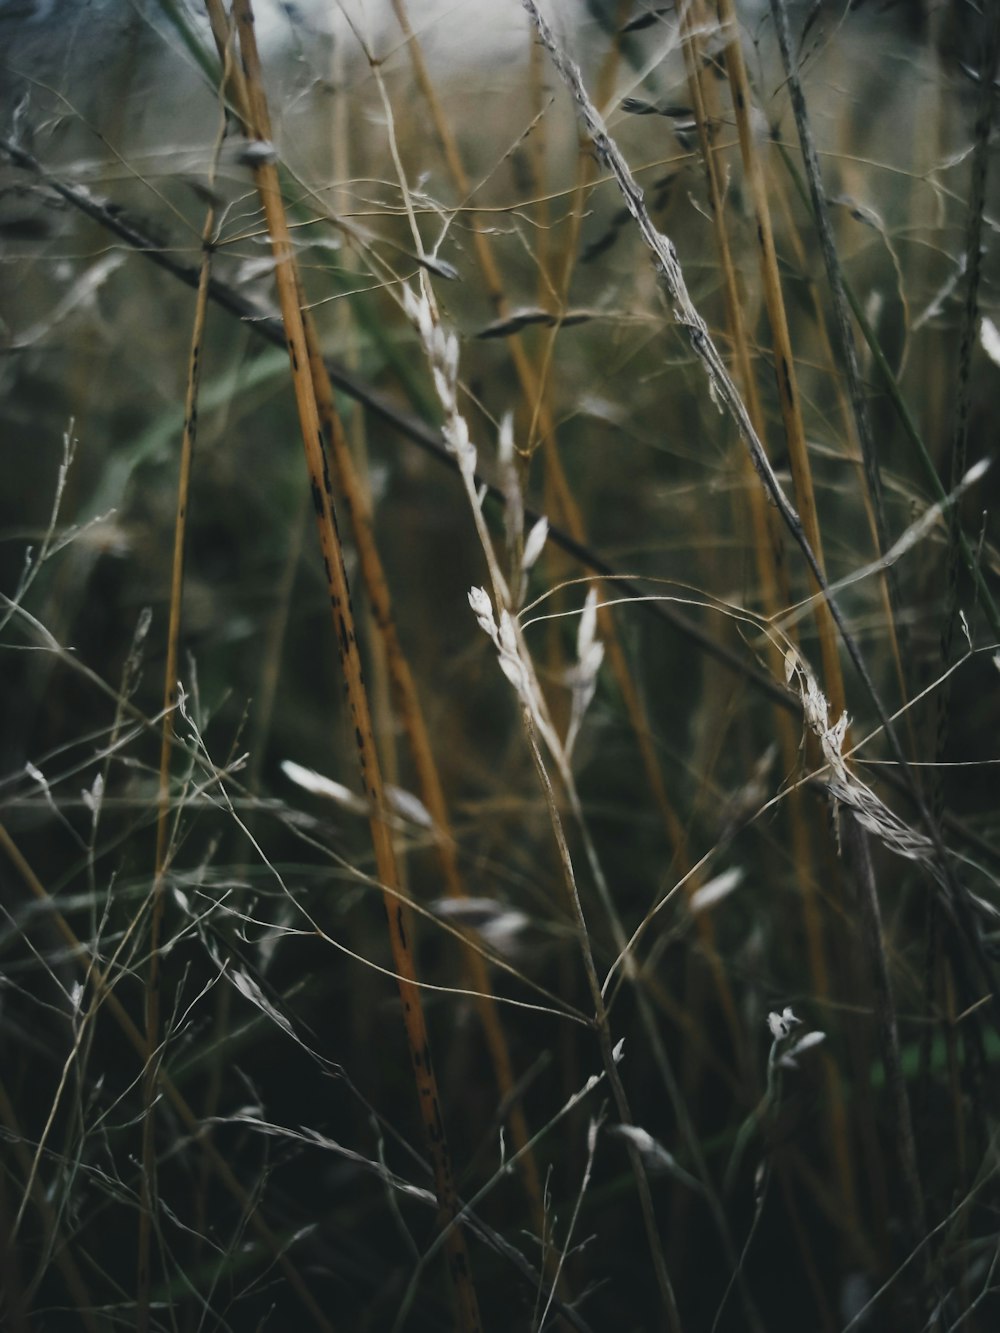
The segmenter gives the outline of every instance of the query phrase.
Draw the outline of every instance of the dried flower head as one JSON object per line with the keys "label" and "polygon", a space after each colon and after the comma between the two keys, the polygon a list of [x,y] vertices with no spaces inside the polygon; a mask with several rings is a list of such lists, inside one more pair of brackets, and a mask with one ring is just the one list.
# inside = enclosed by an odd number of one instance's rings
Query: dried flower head
{"label": "dried flower head", "polygon": [[775,1041],[787,1038],[795,1027],[801,1024],[801,1020],[795,1016],[790,1006],[786,1006],[782,1012],[770,1011],[767,1021],[770,1031]]}

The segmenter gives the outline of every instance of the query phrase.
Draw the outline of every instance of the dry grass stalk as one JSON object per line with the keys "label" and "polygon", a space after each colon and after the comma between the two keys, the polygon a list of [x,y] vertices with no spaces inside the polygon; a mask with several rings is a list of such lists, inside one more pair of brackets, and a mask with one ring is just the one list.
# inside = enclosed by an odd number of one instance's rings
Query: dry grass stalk
{"label": "dry grass stalk", "polygon": [[[464,1236],[454,1223],[459,1210],[408,927],[407,912],[398,898],[399,879],[391,833],[385,815],[386,808],[379,757],[376,749],[333,504],[333,498],[301,311],[294,252],[286,220],[277,170],[273,162],[261,162],[253,168],[276,261],[275,274],[288,343],[293,379],[340,658],[366,798],[371,802],[370,825],[378,876],[383,886],[392,952],[442,1225],[448,1228],[446,1250],[461,1328],[472,1331],[481,1325]],[[270,144],[271,132],[249,0],[237,0],[234,9],[238,29],[252,137]]]}
{"label": "dry grass stalk", "polygon": [[[384,647],[394,700],[414,764],[420,795],[433,821],[433,834],[447,896],[457,900],[469,897],[459,868],[456,842],[417,687],[399,638],[389,589],[375,540],[370,505],[361,485],[335,405],[312,316],[305,315],[305,330],[320,419],[329,448],[337,486],[350,519],[363,580],[378,635]],[[508,1122],[515,1150],[519,1152],[518,1165],[540,1234],[545,1227],[541,1185],[534,1155],[527,1147],[530,1138],[522,1103],[512,1096],[515,1080],[508,1046],[493,994],[489,973],[481,953],[471,941],[462,952],[502,1098],[509,1103]]]}
{"label": "dry grass stalk", "polygon": [[[652,797],[662,816],[672,854],[672,872],[683,881],[689,899],[700,887],[701,877],[693,866],[686,829],[668,792],[646,712],[625,653],[614,613],[603,597],[599,601],[598,622],[607,657],[628,717]],[[582,513],[570,489],[556,445],[555,427],[548,400],[552,382],[546,371],[552,362],[558,325],[549,333],[542,360],[543,371],[535,397],[535,419],[540,419],[546,469],[546,494],[552,497],[553,511],[567,526],[575,541],[587,544],[587,533]],[[577,259],[581,224],[586,212],[585,199],[596,174],[597,161],[582,139],[577,160],[577,175],[554,295],[562,308],[567,309],[572,278]],[[737,1057],[744,1048],[742,1025],[725,971],[715,945],[710,916],[701,914],[696,921],[702,948]],[[611,96],[620,59],[620,46],[616,40],[603,61],[597,79],[597,104],[602,107]],[[615,29],[622,29],[632,5],[619,2],[615,17]],[[766,504],[761,496],[757,508],[766,512]]]}
{"label": "dry grass stalk", "polygon": [[[608,661],[621,694],[653,796],[664,819],[676,873],[683,877],[691,869],[684,826],[668,793],[652,741],[648,720],[622,646],[614,615],[601,598],[597,615]],[[551,384],[547,375],[537,375],[519,332],[505,339],[531,421],[526,452],[531,455],[537,428],[545,458],[545,488],[553,503],[553,513],[566,524],[576,543],[587,544],[587,529],[561,463],[548,391]],[[468,199],[472,189],[457,141],[435,88],[403,0],[391,0],[405,40],[417,85],[427,104],[444,159],[461,200]],[[499,320],[508,319],[511,309],[490,240],[474,214],[471,218],[472,245],[489,300]],[[741,1048],[740,1023],[725,974],[711,938],[711,922],[705,916],[698,921],[713,978],[737,1051]],[[583,208],[574,206],[569,214],[569,238],[564,250],[563,278],[555,298],[566,307]],[[582,200],[592,175],[593,158],[581,151],[577,167],[576,195]],[[620,52],[615,42],[601,70],[600,88],[611,89]],[[543,365],[550,364],[557,330],[549,338]],[[695,892],[698,877],[692,875],[687,892]],[[547,281],[547,267],[540,271],[540,283]],[[623,21],[630,5],[620,6]],[[540,1213],[540,1192],[535,1206]]]}
{"label": "dry grass stalk", "polygon": [[[714,129],[721,119],[715,80],[707,76],[701,37],[705,22],[704,7],[691,2],[681,9],[681,27],[689,87],[694,105],[723,284],[727,321],[736,361],[737,381],[744,393],[748,414],[762,440],[765,436],[764,424],[731,251]],[[830,996],[829,968],[817,893],[813,843],[802,790],[796,786],[789,794],[788,817],[797,885],[800,889],[811,973],[818,1001],[823,1004]],[[750,485],[749,495],[755,540],[755,557],[764,608],[774,617],[788,602],[787,572],[783,560],[783,545],[775,514],[758,485]],[[846,1208],[856,1233],[858,1212],[843,1090],[832,1059],[822,1052],[831,1119],[831,1141]],[[784,772],[793,773],[798,765],[799,737],[788,714],[776,709],[774,713]],[[769,644],[769,659],[779,675],[777,647]],[[750,461],[743,463],[749,475]]]}
{"label": "dry grass stalk", "polygon": [[[456,842],[417,687],[399,637],[390,591],[376,543],[370,501],[353,459],[335,401],[314,318],[307,310],[300,290],[299,303],[303,310],[303,327],[319,417],[337,483],[351,524],[362,576],[380,648],[384,653],[394,700],[415,767],[420,796],[433,821],[434,842],[441,866],[446,895],[457,900],[468,896],[459,868]],[[481,953],[470,940],[462,953],[501,1095],[508,1106],[508,1123],[520,1170],[539,1234],[544,1232],[544,1206],[536,1159],[528,1146],[529,1134],[522,1103],[513,1094],[515,1082],[509,1049],[493,994],[489,973]],[[246,125],[249,117],[246,87],[239,69],[232,71],[231,90]],[[213,33],[222,57],[226,38],[217,15],[213,18]]]}
{"label": "dry grass stalk", "polygon": [[[842,821],[849,857],[859,885],[859,897],[865,937],[872,969],[881,1047],[896,1125],[896,1144],[907,1205],[906,1215],[912,1244],[919,1246],[927,1231],[927,1215],[920,1178],[910,1107],[901,1065],[897,1018],[890,979],[878,897],[869,847],[869,835],[853,815],[845,811]],[[930,1280],[930,1255],[925,1255],[925,1282]]]}
{"label": "dry grass stalk", "polygon": [[[824,569],[823,548],[802,418],[790,335],[784,307],[768,199],[767,184],[752,125],[752,96],[739,38],[739,24],[733,0],[718,0],[719,18],[726,36],[724,55],[745,172],[753,203],[763,288],[774,347],[775,372],[799,518],[821,573]],[[844,710],[846,701],[833,618],[826,601],[819,599],[815,613],[826,690],[836,717]],[[814,574],[814,586],[819,589],[823,581]]]}
{"label": "dry grass stalk", "polygon": [[[715,141],[715,129],[722,121],[715,79],[708,74],[702,37],[706,22],[704,6],[691,2],[680,9],[680,26],[687,78],[695,116],[720,267],[730,343],[734,352],[736,379],[746,400],[748,414],[762,440],[766,434],[725,215],[725,196],[720,177],[722,167]],[[829,971],[816,886],[812,832],[806,814],[804,793],[796,785],[789,794],[787,810],[796,882],[800,889],[810,968],[817,998],[822,1004],[830,995]],[[763,607],[771,617],[789,602],[787,571],[783,557],[783,542],[776,515],[753,476],[749,459],[743,457],[754,536],[754,551]],[[856,1219],[857,1209],[842,1087],[832,1060],[825,1051],[822,1055],[831,1115],[831,1140],[849,1214]],[[788,713],[775,708],[774,718],[779,740],[783,772],[792,773],[798,767],[800,738]],[[769,643],[768,656],[776,675],[780,673],[778,648]]]}
{"label": "dry grass stalk", "polygon": [[178,482],[164,681],[164,699],[161,738],[154,880],[151,901],[145,1007],[146,1059],[144,1071],[144,1114],[142,1136],[142,1166],[138,1240],[137,1286],[137,1325],[140,1331],[148,1329],[151,1282],[150,1245],[157,1203],[156,1192],[155,1102],[160,1055],[161,935],[166,899],[165,879],[169,854],[170,772],[178,683],[178,661],[183,595],[185,545],[192,462],[197,433],[198,397],[211,263],[211,243],[215,228],[215,208],[208,206],[202,234],[202,251],[189,357]]}
{"label": "dry grass stalk", "polygon": [[[605,1071],[622,1125],[634,1124],[620,1073],[606,1006],[559,808],[540,748],[542,740],[553,761],[583,842],[588,866],[616,941],[624,956],[627,950],[623,928],[587,826],[568,753],[554,725],[516,614],[519,607],[503,573],[482,512],[482,497],[475,487],[477,452],[459,405],[459,348],[457,336],[444,328],[428,274],[421,270],[418,293],[405,285],[402,290],[403,308],[421,339],[445,418],[442,432],[456,459],[477,534],[488,569],[493,599],[500,613],[498,627],[489,593],[476,586],[469,593],[470,607],[497,650],[501,669],[516,691],[526,738],[545,800],[588,987],[594,1007],[594,1021]],[[674,1333],[680,1333],[679,1313],[656,1222],[645,1165],[633,1139],[628,1139],[628,1151],[664,1317]],[[588,622],[586,633],[581,622],[580,666],[595,676],[604,654],[595,640],[596,606],[592,597],[583,616]],[[501,456],[510,464],[514,450],[512,420],[507,418],[501,431]],[[390,117],[390,140],[401,188],[410,206],[409,191],[396,146]],[[627,956],[623,968],[630,977],[637,975],[633,958]],[[413,225],[415,243],[421,243]],[[636,989],[642,1006],[641,987]]]}
{"label": "dry grass stalk", "polygon": [[[533,0],[522,0],[573,98],[598,153],[611,172],[643,240],[650,251],[661,280],[674,305],[674,316],[702,365],[713,399],[729,413],[748,449],[759,478],[797,544],[862,683],[924,826],[928,850],[933,854],[934,873],[963,916],[968,941],[976,945],[966,897],[956,881],[952,861],[942,839],[941,828],[928,807],[898,739],[894,723],[880,697],[855,636],[851,633],[800,517],[781,486],[741,398],[705,322],[692,301],[674,243],[654,226],[636,179],[588,95],[578,68],[564,53]],[[845,710],[833,724],[826,719],[830,705],[807,670],[810,695],[802,695],[809,727],[821,740],[828,762],[835,755],[838,774],[843,770],[842,793],[850,792],[855,805],[862,810],[874,795],[862,784],[854,782],[844,766],[841,750],[847,735],[848,718]],[[891,844],[897,819],[884,809],[870,825],[875,828],[884,813],[888,816],[887,833]],[[823,705],[818,713],[815,704],[821,699]],[[982,950],[975,949],[982,963]]]}
{"label": "dry grass stalk", "polygon": [[[629,666],[611,608],[599,599],[598,622],[610,665],[636,739],[648,784],[665,823],[673,857],[673,872],[684,881],[688,895],[696,891],[701,880],[692,870],[686,832],[668,793],[643,706]],[[555,513],[566,523],[574,540],[586,545],[587,535],[582,513],[570,489],[558,452],[555,425],[548,399],[549,379],[536,374],[519,333],[513,333],[506,340],[525,402],[531,407],[532,420],[526,453],[531,454],[536,424],[540,431],[546,465],[546,491],[553,500]],[[429,107],[434,127],[456,190],[464,201],[472,189],[455,137],[429,75],[419,41],[410,25],[404,0],[393,0],[393,7],[406,40],[417,83]],[[743,1034],[732,993],[713,940],[710,918],[700,915],[697,924],[721,1007],[728,1023],[735,1053],[743,1049]],[[511,310],[488,236],[474,214],[470,222],[473,245],[487,294],[499,319],[507,318]],[[566,245],[560,292],[555,293],[565,307],[576,254],[582,206],[570,209],[570,236]],[[584,151],[579,154],[576,193],[581,202],[592,175],[594,159]],[[618,59],[618,45],[614,44],[601,70],[600,87],[611,88]],[[555,330],[548,343],[544,365],[548,365],[554,348]],[[620,6],[623,21],[627,6]],[[625,936],[616,940],[620,949]]]}
{"label": "dry grass stalk", "polygon": [[[573,495],[558,452],[557,432],[549,398],[550,381],[545,369],[551,364],[559,322],[548,337],[542,356],[542,374],[537,373],[520,334],[515,332],[505,339],[531,422],[524,454],[530,457],[541,444],[546,467],[545,482],[547,505],[555,522],[564,523],[575,543],[589,544],[582,511]],[[676,863],[683,874],[689,866],[684,826],[667,791],[642,702],[623,648],[614,616],[602,599],[598,612],[600,630],[654,799],[662,815]],[[404,0],[392,0],[413,64],[415,78],[429,108],[436,135],[457,191],[463,202],[473,190],[456,139],[431,80],[417,37],[410,25]],[[489,237],[474,214],[469,218],[472,243],[487,296],[500,320],[510,317],[511,309]],[[583,200],[592,179],[594,163],[589,155],[581,152],[560,281],[554,295],[565,309],[576,254]],[[601,69],[600,88],[610,91],[619,57],[616,44]],[[723,1007],[732,1018],[732,1004],[722,989]],[[618,3],[622,22],[630,5]],[[548,287],[549,278],[544,268],[539,279]]]}
{"label": "dry grass stalk", "polygon": [[[618,1072],[610,1025],[595,966],[587,927],[555,795],[544,764],[531,708],[523,702],[521,713],[534,764],[544,795],[558,850],[567,896],[574,918],[588,985],[595,1008],[595,1016],[604,1067],[611,1087],[620,1124],[626,1127],[634,1126],[634,1121],[624,1087]],[[650,1254],[662,1304],[662,1312],[672,1333],[681,1333],[681,1322],[677,1302],[659,1235],[646,1169],[635,1141],[629,1137],[626,1142],[650,1249]]]}

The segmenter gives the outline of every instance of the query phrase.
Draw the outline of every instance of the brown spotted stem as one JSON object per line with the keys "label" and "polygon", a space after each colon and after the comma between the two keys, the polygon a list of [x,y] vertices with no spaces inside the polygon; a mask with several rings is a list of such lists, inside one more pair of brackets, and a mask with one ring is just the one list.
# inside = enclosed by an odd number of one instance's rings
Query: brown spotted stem
{"label": "brown spotted stem", "polygon": [[[458,1326],[469,1333],[482,1327],[463,1232],[452,1224],[459,1210],[413,953],[407,912],[399,897],[399,875],[390,831],[385,818],[385,799],[333,499],[333,491],[311,371],[300,302],[296,266],[275,162],[259,161],[253,169],[275,260],[275,278],[290,359],[294,388],[339,655],[344,676],[346,700],[370,815],[370,824],[377,874],[382,884],[391,946],[441,1222],[448,1229],[445,1249],[454,1288]],[[233,10],[237,23],[252,138],[269,144],[271,131],[250,0],[235,0]]]}

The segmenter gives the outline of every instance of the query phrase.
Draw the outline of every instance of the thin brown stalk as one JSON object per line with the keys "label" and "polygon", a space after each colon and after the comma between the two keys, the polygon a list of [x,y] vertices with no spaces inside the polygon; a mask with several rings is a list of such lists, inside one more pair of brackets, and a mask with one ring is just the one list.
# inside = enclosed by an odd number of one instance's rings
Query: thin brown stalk
{"label": "thin brown stalk", "polygon": [[[339,415],[314,320],[298,292],[313,390],[323,435],[333,467],[336,486],[343,499],[355,541],[360,568],[380,648],[384,652],[391,687],[415,768],[421,797],[432,818],[435,844],[448,897],[468,897],[458,865],[457,847],[417,688],[398,634],[389,586],[376,544],[370,501],[354,462],[350,447]],[[508,1105],[508,1124],[518,1159],[519,1169],[540,1235],[544,1227],[544,1203],[536,1159],[527,1146],[530,1137],[522,1103],[512,1095],[515,1081],[510,1054],[484,957],[470,944],[463,952],[477,1011],[485,1034],[501,1097]],[[247,89],[240,70],[235,71],[230,85],[246,126],[251,123]],[[217,43],[225,38],[217,19],[212,23]]]}
{"label": "thin brown stalk", "polygon": [[[468,896],[458,864],[457,846],[417,687],[399,638],[389,589],[375,539],[370,505],[355,468],[348,443],[338,415],[313,320],[307,312],[304,320],[312,375],[323,432],[329,448],[338,492],[342,495],[355,539],[361,572],[376,628],[386,653],[388,672],[397,710],[414,764],[420,795],[433,820],[435,846],[440,862],[446,895],[459,900]],[[472,946],[463,951],[501,1097],[510,1098],[515,1082],[509,1049],[492,992],[492,986],[484,958]],[[524,1186],[541,1232],[544,1216],[541,1184],[534,1153],[524,1150],[518,1160]],[[521,1102],[516,1098],[509,1103],[508,1123],[516,1150],[526,1149],[530,1136]]]}
{"label": "thin brown stalk", "polygon": [[151,1237],[156,1207],[155,1107],[160,1035],[161,963],[160,942],[166,898],[165,879],[169,848],[170,797],[170,765],[174,739],[174,719],[177,700],[177,675],[183,593],[185,544],[192,461],[197,431],[198,395],[211,262],[211,242],[215,228],[215,208],[208,206],[202,233],[202,253],[189,356],[177,497],[167,639],[159,773],[155,863],[149,930],[149,958],[145,996],[146,1061],[143,1078],[142,1162],[138,1236],[137,1291],[137,1328],[143,1333],[149,1326],[149,1307],[151,1288]]}
{"label": "thin brown stalk", "polygon": [[[772,0],[772,8],[790,92],[811,201],[832,300],[839,356],[846,373],[846,393],[839,374],[832,377],[844,424],[845,449],[860,466],[864,483],[859,487],[875,553],[879,557],[887,550],[889,543],[880,467],[860,367],[854,331],[848,311],[843,271],[838,255],[804,95],[797,68],[793,65],[787,15],[782,0]],[[909,694],[897,628],[899,595],[893,566],[879,570],[878,585],[901,703],[905,705]],[[832,367],[834,359],[819,290],[813,282],[809,284],[815,312],[815,329]],[[802,272],[808,272],[806,257],[796,229],[790,226],[787,231]],[[773,172],[772,189],[788,217],[790,213],[786,193]],[[909,712],[905,713],[905,722],[911,754],[917,751]]]}
{"label": "thin brown stalk", "polygon": [[[690,867],[685,827],[668,792],[646,712],[625,653],[614,613],[601,597],[598,608],[598,623],[608,662],[620,694],[638,749],[647,783],[664,824],[677,872],[684,875]],[[527,449],[530,455],[536,429],[544,449],[546,506],[565,525],[574,542],[582,546],[589,544],[585,521],[568,482],[557,447],[557,435],[549,398],[552,383],[547,369],[552,365],[558,329],[557,324],[546,339],[541,358],[543,373],[536,377],[529,364],[529,378],[521,378],[522,388],[534,410]],[[586,212],[584,202],[597,168],[594,158],[581,144],[560,273],[556,285],[556,299],[562,309],[567,306],[582,220]],[[598,75],[598,101],[602,105],[610,95],[619,59],[618,43],[614,43]],[[713,968],[722,1006],[729,1020],[737,1046],[739,1027],[731,997],[720,968]],[[631,7],[629,0],[619,0],[616,25],[623,24]],[[516,335],[510,341],[513,348],[521,344]],[[518,359],[514,362],[520,376]]]}
{"label": "thin brown stalk", "polygon": [[544,80],[544,51],[529,37],[529,74],[531,119],[532,129],[526,146],[531,185],[537,203],[534,214],[536,233],[534,257],[539,273],[538,294],[540,302],[545,300],[551,289],[550,265],[551,255],[551,209],[545,186],[547,178],[547,159],[549,144],[546,118],[544,114],[546,95]]}
{"label": "thin brown stalk", "polygon": [[[275,275],[288,344],[294,388],[347,699],[365,793],[371,807],[370,826],[377,872],[384,889],[391,948],[396,972],[441,1221],[448,1230],[445,1248],[454,1289],[459,1326],[470,1332],[480,1328],[478,1307],[463,1232],[452,1224],[459,1210],[411,943],[410,920],[397,896],[399,878],[391,832],[385,817],[385,798],[379,758],[375,742],[333,502],[333,491],[310,366],[309,351],[301,312],[295,260],[275,163],[263,162],[255,167],[255,178],[276,263]],[[270,143],[271,133],[250,0],[235,0],[234,11],[238,28],[250,118],[249,129],[256,140]]]}
{"label": "thin brown stalk", "polygon": [[[736,360],[736,379],[742,389],[749,417],[762,440],[765,436],[763,417],[725,218],[725,201],[713,129],[721,122],[715,79],[706,78],[700,36],[703,20],[703,7],[692,2],[681,7],[680,22],[689,88],[694,105],[723,284],[727,323]],[[815,994],[821,1003],[830,996],[829,974],[817,893],[811,834],[807,825],[803,794],[797,786],[790,794],[788,813],[796,878],[801,894],[806,939]],[[767,505],[761,488],[755,484],[749,487],[757,567],[765,611],[774,616],[788,601],[787,573],[780,557],[783,545],[773,509]],[[831,1145],[850,1218],[857,1220],[858,1212],[842,1087],[833,1060],[824,1052],[823,1063],[831,1121]],[[791,774],[797,766],[799,742],[791,717],[781,709],[774,710],[784,771]],[[777,648],[769,644],[772,669],[780,676]],[[747,458],[744,464],[749,481],[751,466]]]}
{"label": "thin brown stalk", "polygon": [[[719,173],[720,169],[713,134],[720,119],[714,79],[706,78],[694,3],[684,3],[679,10],[679,22],[689,90],[693,106],[720,265],[727,325],[735,359],[735,377],[743,394],[749,416],[760,437],[764,439],[764,423],[756,380],[752,369],[747,333],[725,217],[725,201]],[[782,560],[783,542],[777,520],[758,485],[747,484],[754,538],[754,550],[763,606],[768,614],[775,614],[787,601],[787,574]],[[798,741],[791,718],[781,710],[775,712],[786,772],[795,766]],[[808,935],[813,944],[820,934],[812,898],[807,892],[804,898]],[[716,959],[710,914],[700,914],[698,920],[707,935],[705,942]],[[769,660],[776,677],[780,677],[781,667],[777,650],[769,644]],[[751,461],[743,454],[740,462],[748,483],[754,483]],[[695,892],[699,883],[693,878],[687,894]],[[802,812],[800,802],[793,817]]]}
{"label": "thin brown stalk", "polygon": [[[865,483],[865,467],[853,412],[839,375],[834,373],[835,360],[827,328],[820,291],[816,283],[811,281],[808,285],[813,308],[815,333],[829,368],[842,422],[845,454],[849,456],[859,478],[859,490],[872,542],[872,551],[881,553],[880,540],[875,508],[869,488]],[[894,567],[879,569],[878,584],[885,625],[901,703],[905,704],[908,694],[903,664],[891,577]],[[792,210],[780,174],[772,171],[769,176],[770,193],[788,225],[785,233],[800,273],[808,273],[809,265],[805,250],[792,219]],[[908,710],[904,718],[911,753],[917,754],[917,747]]]}
{"label": "thin brown stalk", "polygon": [[[726,36],[724,55],[746,177],[753,203],[762,282],[774,350],[776,380],[799,518],[821,574],[824,570],[823,550],[796,378],[794,358],[782,294],[765,177],[751,122],[752,96],[740,45],[738,20],[732,0],[717,0],[719,19]],[[828,604],[822,597],[815,602],[815,616],[826,690],[835,718],[845,710],[845,695],[837,645],[836,627]],[[814,589],[820,589],[820,581],[814,576]]]}
{"label": "thin brown stalk", "polygon": [[[716,79],[706,76],[702,40],[703,6],[696,0],[690,0],[679,8],[679,20],[685,65],[707,185],[714,234],[719,259],[727,326],[735,361],[735,377],[743,393],[749,416],[762,440],[766,435],[758,387],[752,366],[748,336],[726,222],[725,193],[720,177],[720,154],[715,141],[715,132],[721,118]],[[789,602],[787,574],[783,559],[783,535],[772,511],[758,485],[747,487],[755,538],[754,548],[762,602],[770,615]],[[752,480],[752,465],[744,455],[743,464],[748,480]]]}

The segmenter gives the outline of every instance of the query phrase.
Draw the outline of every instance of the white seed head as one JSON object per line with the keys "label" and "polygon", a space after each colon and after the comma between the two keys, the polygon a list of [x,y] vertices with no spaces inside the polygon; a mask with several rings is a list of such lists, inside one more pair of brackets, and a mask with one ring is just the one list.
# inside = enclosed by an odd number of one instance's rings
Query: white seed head
{"label": "white seed head", "polygon": [[476,452],[470,441],[467,423],[463,417],[455,415],[450,417],[441,429],[450,452],[454,454],[464,472],[466,464],[465,460],[467,455],[471,452],[472,458],[472,468],[474,472]]}
{"label": "white seed head", "polygon": [[543,516],[532,527],[525,542],[521,565],[523,571],[528,572],[537,560],[543,549],[548,536],[548,520]]}
{"label": "white seed head", "polygon": [[449,419],[448,424],[445,428],[445,434],[454,420],[462,421],[461,417],[457,415],[457,402],[453,383],[441,368],[432,362],[432,376],[435,387],[435,391]]}
{"label": "white seed head", "polygon": [[499,636],[500,647],[503,651],[511,655],[518,656],[517,636],[513,619],[505,607],[500,613]]}
{"label": "white seed head", "polygon": [[496,643],[498,636],[491,600],[484,588],[473,586],[468,593],[468,600],[480,626]]}
{"label": "white seed head", "polygon": [[501,465],[505,466],[513,463],[514,447],[514,433],[513,414],[508,410],[501,419],[498,440],[498,458]]}
{"label": "white seed head", "polygon": [[405,283],[400,286],[404,312],[411,323],[420,331],[420,297]]}
{"label": "white seed head", "polygon": [[588,1153],[592,1156],[595,1151],[599,1126],[599,1122],[592,1118],[589,1123],[587,1139]]}
{"label": "white seed head", "polygon": [[794,1014],[790,1006],[786,1006],[782,1012],[771,1011],[768,1015],[767,1022],[773,1038],[777,1041],[788,1037],[793,1028],[802,1022]]}
{"label": "white seed head", "polygon": [[513,619],[505,607],[501,612],[497,644],[499,651],[499,660],[501,668],[507,678],[521,696],[527,696],[528,680],[524,665],[521,660],[517,636]]}
{"label": "white seed head", "polygon": [[579,674],[589,684],[593,683],[599,671],[605,652],[604,644],[599,641],[595,641],[589,645],[584,654],[579,659]]}
{"label": "white seed head", "polygon": [[691,896],[688,902],[689,911],[694,915],[713,907],[731,894],[740,884],[744,876],[743,867],[735,866],[713,877],[696,890]]}
{"label": "white seed head", "polygon": [[104,781],[103,774],[99,773],[94,778],[91,788],[82,790],[81,795],[84,804],[91,814],[96,818],[100,810],[104,789]]}
{"label": "white seed head", "polygon": [[421,800],[413,793],[392,784],[386,784],[385,791],[388,804],[395,813],[411,823],[423,828],[432,829],[434,825],[432,816]]}

